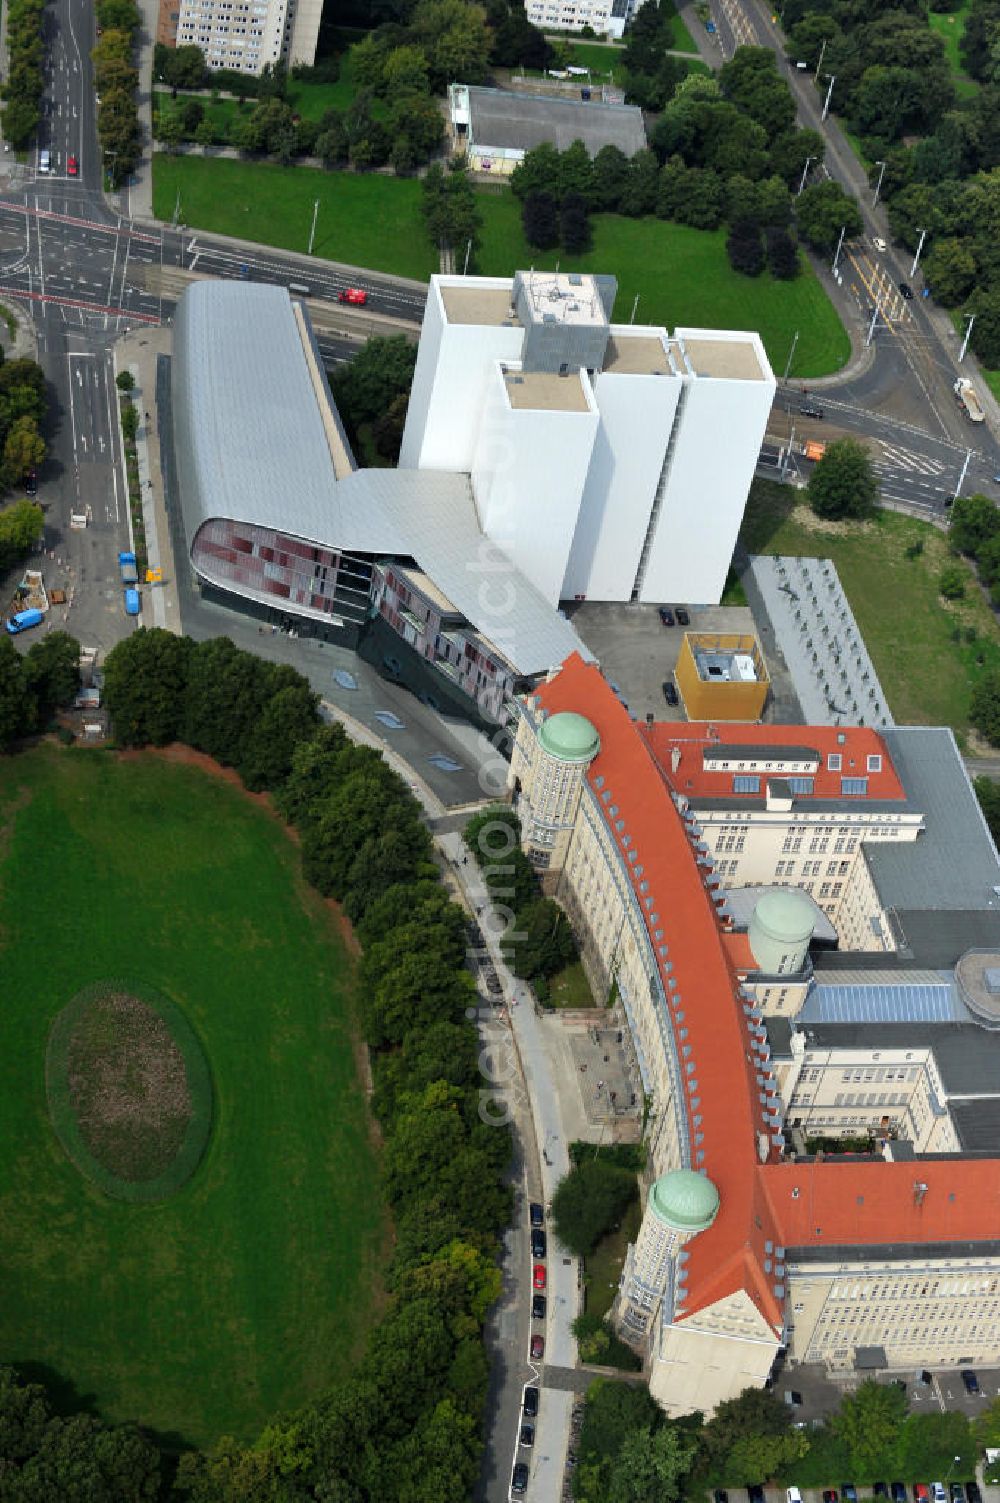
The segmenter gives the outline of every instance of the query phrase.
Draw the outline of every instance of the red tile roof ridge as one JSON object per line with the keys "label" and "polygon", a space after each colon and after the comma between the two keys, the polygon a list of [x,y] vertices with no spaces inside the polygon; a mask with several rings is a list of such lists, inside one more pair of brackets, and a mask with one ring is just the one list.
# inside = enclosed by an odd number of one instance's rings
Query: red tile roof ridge
{"label": "red tile roof ridge", "polygon": [[[677,1064],[683,1086],[693,1168],[704,1170],[720,1193],[720,1211],[713,1226],[692,1242],[688,1266],[692,1302],[699,1303],[702,1283],[717,1284],[720,1266],[731,1268],[732,1288],[746,1287],[747,1277],[740,1249],[763,1242],[754,1223],[755,1170],[760,1136],[771,1150],[756,1074],[763,1061],[754,1052],[715,909],[685,825],[668,788],[629,715],[597,668],[573,653],[550,681],[536,689],[532,697],[547,712],[573,711],[591,720],[600,736],[600,750],[589,768],[588,780],[610,834],[622,856],[655,953],[665,941],[671,970],[665,972]],[[771,1325],[781,1325],[781,1308],[772,1293],[755,1277],[751,1286]],[[655,928],[663,928],[664,940],[654,939]],[[628,861],[629,850],[637,851],[637,861]],[[659,911],[658,925],[649,921]]]}

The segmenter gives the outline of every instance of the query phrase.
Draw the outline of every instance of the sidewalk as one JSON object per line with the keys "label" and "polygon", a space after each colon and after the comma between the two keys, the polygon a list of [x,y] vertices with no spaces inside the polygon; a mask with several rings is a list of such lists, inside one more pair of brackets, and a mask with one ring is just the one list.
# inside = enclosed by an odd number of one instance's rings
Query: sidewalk
{"label": "sidewalk", "polygon": [[149,220],[153,219],[152,158],[153,147],[152,126],[152,76],[153,54],[158,16],[158,0],[137,0],[142,22],[138,38],[136,63],[138,74],[137,104],[142,154],[127,184],[120,192],[125,201],[127,217]]}

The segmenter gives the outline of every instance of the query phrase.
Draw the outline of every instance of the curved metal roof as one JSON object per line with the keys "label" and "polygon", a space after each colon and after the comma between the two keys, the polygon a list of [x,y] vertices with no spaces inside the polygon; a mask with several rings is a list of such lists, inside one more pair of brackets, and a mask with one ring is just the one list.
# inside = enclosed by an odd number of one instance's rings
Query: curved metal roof
{"label": "curved metal roof", "polygon": [[332,416],[347,447],[335,405],[323,378],[321,409],[288,290],[274,285],[206,280],[189,285],[176,309],[171,387],[175,454],[182,512],[189,549],[203,523],[217,517],[283,531],[324,547],[379,556],[412,557],[468,621],[500,650],[518,673],[534,675],[560,663],[574,650],[591,657],[571,626],[480,530],[468,475],[418,470],[356,470],[338,482],[323,422]]}

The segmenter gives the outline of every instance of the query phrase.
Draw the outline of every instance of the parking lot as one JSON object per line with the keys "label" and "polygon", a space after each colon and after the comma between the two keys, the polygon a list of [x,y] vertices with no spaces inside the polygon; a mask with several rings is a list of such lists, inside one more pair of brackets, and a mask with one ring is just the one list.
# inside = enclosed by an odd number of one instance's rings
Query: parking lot
{"label": "parking lot", "polygon": [[628,706],[633,716],[641,722],[649,712],[658,720],[684,720],[684,708],[667,706],[663,691],[664,681],[671,681],[685,631],[730,632],[754,632],[753,619],[748,607],[688,607],[690,625],[664,626],[655,605],[587,602],[566,608],[578,633],[600,662],[605,675]]}

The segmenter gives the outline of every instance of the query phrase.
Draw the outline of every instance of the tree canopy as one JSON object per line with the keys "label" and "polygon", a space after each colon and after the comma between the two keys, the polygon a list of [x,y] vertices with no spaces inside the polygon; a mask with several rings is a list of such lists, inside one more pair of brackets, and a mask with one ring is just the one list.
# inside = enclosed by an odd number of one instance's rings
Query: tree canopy
{"label": "tree canopy", "polygon": [[814,469],[808,484],[809,500],[816,514],[830,520],[865,517],[874,509],[878,498],[878,485],[867,450],[856,440],[846,438],[830,442]]}

